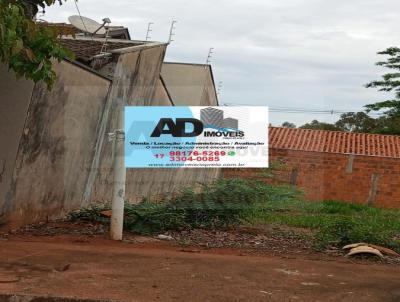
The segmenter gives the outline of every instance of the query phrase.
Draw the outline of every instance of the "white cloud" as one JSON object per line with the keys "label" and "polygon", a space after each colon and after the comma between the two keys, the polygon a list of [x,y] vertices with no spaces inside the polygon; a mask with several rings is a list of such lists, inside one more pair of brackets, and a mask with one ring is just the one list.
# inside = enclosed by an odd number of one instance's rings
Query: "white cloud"
{"label": "white cloud", "polygon": [[[83,15],[99,20],[109,16],[113,23],[128,26],[136,39],[144,39],[148,22],[154,22],[152,40],[167,41],[170,23],[174,19],[178,20],[175,41],[168,50],[167,59],[188,62],[204,63],[209,47],[216,47],[213,62],[216,80],[225,82],[220,102],[248,104],[267,104],[273,106],[316,108],[332,108],[342,110],[356,110],[367,104],[385,97],[362,86],[367,82],[378,78],[383,70],[373,65],[378,59],[376,52],[398,43],[399,38],[398,23],[400,4],[399,0],[339,0],[335,1],[317,0],[204,0],[200,1],[166,0],[117,0],[113,1],[95,0],[80,0],[78,4]],[[52,21],[65,22],[68,15],[76,14],[75,6],[71,0],[61,7],[55,6],[48,9],[45,18]],[[284,115],[272,114],[271,119],[275,125],[287,120],[300,124],[313,119],[327,119],[327,116],[303,115]]]}

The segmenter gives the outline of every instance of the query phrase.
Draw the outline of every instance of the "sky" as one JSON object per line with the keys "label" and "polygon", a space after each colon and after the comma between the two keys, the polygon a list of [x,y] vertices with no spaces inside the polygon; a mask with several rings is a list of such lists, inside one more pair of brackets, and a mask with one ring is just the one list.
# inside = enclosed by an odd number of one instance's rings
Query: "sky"
{"label": "sky", "polygon": [[[375,62],[384,58],[375,53],[391,46],[399,46],[400,35],[399,24],[400,0],[338,0],[334,1],[320,0],[207,0],[195,1],[173,0],[79,0],[78,5],[82,15],[99,21],[108,16],[114,25],[128,26],[133,39],[145,40],[148,22],[154,22],[151,41],[168,41],[171,20],[177,20],[174,40],[167,50],[166,61],[205,63],[209,48],[213,46],[214,52],[211,61],[216,82],[223,82],[219,100],[221,104],[266,105],[272,108],[298,108],[346,111],[361,111],[364,105],[385,99],[388,95],[363,86],[370,81],[378,79],[386,71],[381,67],[375,66]],[[270,121],[275,126],[289,120],[299,126],[314,119],[331,123],[340,117],[335,114],[305,114],[281,112],[270,112]],[[45,15],[40,17],[48,21],[67,22],[68,16],[77,14],[73,0],[69,0],[60,7],[58,4],[46,9]]]}

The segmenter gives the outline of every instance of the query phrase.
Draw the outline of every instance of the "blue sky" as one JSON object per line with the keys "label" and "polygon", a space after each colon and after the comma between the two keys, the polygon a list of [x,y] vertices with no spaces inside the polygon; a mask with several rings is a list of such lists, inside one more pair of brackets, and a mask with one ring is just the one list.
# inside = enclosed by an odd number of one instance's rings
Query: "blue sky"
{"label": "blue sky", "polygon": [[[83,15],[100,21],[103,17],[109,17],[114,25],[128,26],[134,39],[145,39],[148,22],[154,22],[151,38],[158,41],[167,41],[171,20],[177,20],[175,40],[168,49],[166,60],[199,63],[205,63],[209,47],[215,47],[212,63],[216,80],[224,82],[219,102],[249,105],[267,105],[271,107],[288,107],[337,110],[361,110],[363,105],[384,99],[386,95],[363,87],[365,83],[380,77],[384,70],[373,64],[379,59],[375,52],[391,46],[399,46],[400,32],[398,26],[400,10],[400,0],[339,0],[335,1],[317,0],[206,0],[199,1],[167,0],[116,0],[112,1],[98,0],[81,0],[77,3]],[[307,114],[271,113],[271,122],[276,126],[287,120],[299,125],[314,119],[333,121],[339,116]],[[60,7],[56,5],[48,9],[42,18],[49,21],[66,22],[69,15],[77,14],[73,0],[69,1]]]}

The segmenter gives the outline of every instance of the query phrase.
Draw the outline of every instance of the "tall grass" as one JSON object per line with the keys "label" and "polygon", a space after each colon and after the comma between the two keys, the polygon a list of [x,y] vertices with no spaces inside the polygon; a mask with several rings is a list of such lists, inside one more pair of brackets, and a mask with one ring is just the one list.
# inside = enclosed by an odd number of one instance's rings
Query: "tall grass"
{"label": "tall grass", "polygon": [[364,205],[360,205],[337,201],[308,202],[299,200],[293,201],[285,201],[280,203],[280,208],[268,206],[268,203],[259,206],[263,209],[250,217],[253,224],[270,224],[309,229],[314,232],[315,246],[321,250],[331,245],[336,246],[342,246],[350,243],[363,242],[374,244],[380,244],[400,250],[400,242],[398,238],[400,234],[400,211],[375,208]]}
{"label": "tall grass", "polygon": [[[143,234],[151,234],[163,232],[170,230],[186,230],[198,228],[217,229],[235,227],[241,224],[286,226],[285,227],[309,229],[312,234],[317,248],[322,249],[332,245],[337,246],[342,246],[349,243],[362,242],[384,245],[400,251],[400,211],[380,209],[366,206],[337,201],[308,202],[303,200],[301,192],[290,186],[279,186],[266,184],[258,180],[235,179],[221,179],[209,185],[204,185],[199,191],[188,187],[177,194],[161,201],[147,200],[137,205],[126,203],[125,208],[125,230]],[[101,217],[100,212],[110,207],[106,206],[84,209],[71,214],[72,219],[81,219],[104,222],[105,218]]]}
{"label": "tall grass", "polygon": [[[192,188],[186,188],[174,195],[161,201],[156,201],[149,199],[137,205],[126,203],[125,208],[125,230],[143,234],[150,234],[164,232],[170,230],[187,230],[196,228],[213,229],[227,228],[237,226],[250,217],[250,213],[253,211],[257,204],[263,204],[267,201],[276,201],[288,198],[294,195],[293,190],[281,189],[268,185],[256,180],[234,179],[221,179],[209,185],[204,185],[199,191]],[[94,208],[84,209],[71,214],[71,218],[75,220],[80,219],[100,221],[105,220],[101,217],[100,212],[110,208],[108,205],[103,208]]]}

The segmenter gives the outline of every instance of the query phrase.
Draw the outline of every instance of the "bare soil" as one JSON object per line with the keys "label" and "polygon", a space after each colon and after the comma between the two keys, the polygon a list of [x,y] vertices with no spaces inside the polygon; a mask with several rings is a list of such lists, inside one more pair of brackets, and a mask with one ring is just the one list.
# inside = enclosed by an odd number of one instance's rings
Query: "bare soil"
{"label": "bare soil", "polygon": [[[268,232],[254,234],[250,231],[244,232],[225,232],[214,234],[197,231],[186,234],[169,234],[177,240],[163,241],[148,237],[127,235],[123,242],[110,241],[99,226],[60,224],[32,227],[17,233],[0,238],[0,294],[13,294],[39,296],[51,296],[87,299],[111,299],[117,301],[305,301],[363,301],[395,302],[400,301],[400,266],[394,262],[383,262],[345,258],[339,252],[330,254],[316,252],[309,248],[307,240],[289,236],[285,244],[278,238],[269,238]],[[278,246],[285,247],[279,251]]]}

